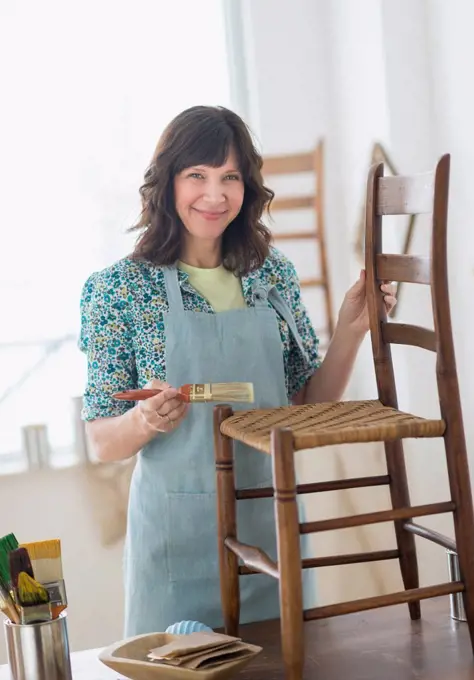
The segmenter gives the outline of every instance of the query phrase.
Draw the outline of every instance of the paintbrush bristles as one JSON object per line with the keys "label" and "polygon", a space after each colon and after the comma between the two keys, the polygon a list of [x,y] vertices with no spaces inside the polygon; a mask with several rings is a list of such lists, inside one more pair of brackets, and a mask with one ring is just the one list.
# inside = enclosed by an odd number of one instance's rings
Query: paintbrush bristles
{"label": "paintbrush bristles", "polygon": [[34,574],[28,551],[24,548],[20,547],[10,552],[8,556],[9,558],[10,582],[14,588],[16,588],[19,574],[23,572],[27,573],[31,578],[34,578]]}
{"label": "paintbrush bristles", "polygon": [[242,383],[237,382],[233,383],[213,383],[210,385],[213,402],[214,401],[242,402],[241,403],[254,401],[254,388],[253,383]]}
{"label": "paintbrush bristles", "polygon": [[0,539],[0,545],[3,545],[7,550],[11,551],[16,549],[20,546],[19,545],[18,541],[13,533],[9,533]]}
{"label": "paintbrush bristles", "polygon": [[0,579],[7,584],[10,582],[10,576],[9,553],[18,548],[18,542],[14,534],[10,533],[0,539]]}
{"label": "paintbrush bristles", "polygon": [[39,583],[32,578],[25,572],[21,572],[18,577],[17,593],[19,604],[26,607],[37,605],[49,603],[49,595],[46,589]]}
{"label": "paintbrush bristles", "polygon": [[31,560],[46,559],[55,559],[61,557],[61,544],[60,539],[53,539],[49,540],[45,540],[36,542],[24,543],[21,544],[22,547],[26,548],[30,556]]}
{"label": "paintbrush bristles", "polygon": [[22,544],[28,551],[34,571],[35,579],[43,584],[48,583],[52,583],[63,579],[63,574],[61,554],[61,546],[60,539],[53,539],[42,541]]}

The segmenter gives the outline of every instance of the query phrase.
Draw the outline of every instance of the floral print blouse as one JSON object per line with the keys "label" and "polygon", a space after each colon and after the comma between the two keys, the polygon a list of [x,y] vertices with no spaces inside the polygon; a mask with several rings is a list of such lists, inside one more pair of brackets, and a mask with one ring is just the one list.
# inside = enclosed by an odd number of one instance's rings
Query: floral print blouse
{"label": "floral print blouse", "polygon": [[[79,347],[87,356],[87,383],[84,391],[82,416],[84,420],[121,415],[134,404],[110,398],[113,393],[127,389],[140,388],[153,378],[166,381],[165,330],[163,316],[168,307],[163,271],[161,267],[125,257],[112,265],[91,275],[84,284],[80,301],[81,323]],[[304,354],[294,339],[286,321],[278,315],[284,363],[287,394],[289,400],[301,389],[320,364],[318,348],[319,342],[302,300],[298,278],[294,265],[278,249],[272,248],[270,254],[261,268],[242,277],[243,294],[248,306],[254,306],[253,291],[255,284],[274,285],[292,312],[304,347]],[[185,310],[214,313],[212,307],[190,284],[186,273],[178,269],[178,274]],[[140,334],[154,332],[153,344],[155,351],[151,354],[146,352]]]}

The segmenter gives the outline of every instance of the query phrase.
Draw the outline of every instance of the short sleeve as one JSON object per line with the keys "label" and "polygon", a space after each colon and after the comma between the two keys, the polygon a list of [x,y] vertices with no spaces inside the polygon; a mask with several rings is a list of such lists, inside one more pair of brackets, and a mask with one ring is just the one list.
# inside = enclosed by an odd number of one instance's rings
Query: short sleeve
{"label": "short sleeve", "polygon": [[294,265],[288,261],[286,289],[291,309],[302,343],[304,351],[303,353],[292,335],[291,337],[287,368],[288,394],[290,399],[296,395],[314,373],[321,366],[321,359],[319,353],[319,341],[302,298],[298,276]]}
{"label": "short sleeve", "polygon": [[131,330],[127,318],[127,304],[126,293],[118,280],[110,280],[106,274],[100,272],[91,275],[83,286],[80,302],[81,325],[80,329],[79,348],[87,357],[87,379],[83,397],[82,419],[86,420],[121,415],[131,408],[132,403],[113,399],[112,394],[119,391],[136,388],[137,384],[137,375]]}

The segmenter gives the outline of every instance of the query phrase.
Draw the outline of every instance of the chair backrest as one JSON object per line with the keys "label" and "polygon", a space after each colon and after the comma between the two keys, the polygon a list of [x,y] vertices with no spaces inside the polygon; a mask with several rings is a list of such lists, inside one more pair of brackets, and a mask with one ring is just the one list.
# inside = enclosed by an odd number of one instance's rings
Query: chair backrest
{"label": "chair backrest", "polygon": [[[441,417],[447,422],[460,429],[459,433],[463,436],[461,408],[452,331],[448,286],[447,259],[447,221],[450,171],[450,154],[441,157],[433,172],[408,177],[398,176],[384,177],[384,163],[374,164],[369,171],[367,188],[365,257],[366,263],[368,305],[373,353],[379,398],[383,404],[397,408],[397,398],[390,344],[412,345],[437,354],[436,368]],[[429,285],[431,289],[434,329],[429,329],[415,325],[388,322],[379,286],[383,280]],[[384,253],[382,220],[384,215],[411,215],[424,213],[431,215],[431,251],[428,257]]]}
{"label": "chair backrest", "polygon": [[[302,289],[317,287],[323,288],[325,301],[326,328],[321,329],[326,336],[326,345],[330,340],[334,331],[334,321],[331,291],[329,280],[324,221],[324,145],[321,139],[316,147],[310,151],[301,153],[269,156],[264,157],[262,171],[266,180],[276,175],[293,175],[305,173],[314,173],[314,191],[304,195],[290,195],[282,197],[276,196],[271,205],[271,213],[282,211],[291,211],[311,208],[314,212],[314,225],[309,229],[298,231],[277,232],[273,234],[274,241],[316,240],[319,253],[320,277],[303,278],[300,283]],[[271,179],[267,182],[271,185]]]}

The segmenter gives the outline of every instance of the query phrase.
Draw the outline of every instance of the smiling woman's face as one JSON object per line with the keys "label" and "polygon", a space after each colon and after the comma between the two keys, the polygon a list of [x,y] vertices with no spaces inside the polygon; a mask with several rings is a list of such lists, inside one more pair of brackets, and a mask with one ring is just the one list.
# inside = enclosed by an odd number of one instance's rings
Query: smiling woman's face
{"label": "smiling woman's face", "polygon": [[174,193],[176,210],[188,233],[194,238],[215,240],[220,239],[228,225],[233,221],[240,211],[244,200],[244,184],[242,176],[239,170],[235,153],[231,150],[224,164],[220,167],[215,167],[199,165],[185,169],[176,176],[174,182]]}

